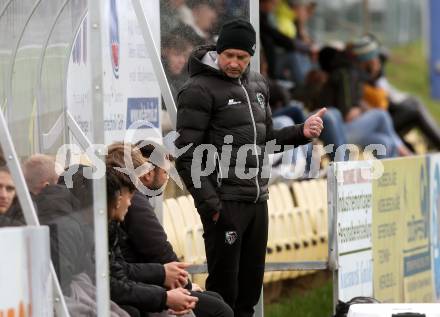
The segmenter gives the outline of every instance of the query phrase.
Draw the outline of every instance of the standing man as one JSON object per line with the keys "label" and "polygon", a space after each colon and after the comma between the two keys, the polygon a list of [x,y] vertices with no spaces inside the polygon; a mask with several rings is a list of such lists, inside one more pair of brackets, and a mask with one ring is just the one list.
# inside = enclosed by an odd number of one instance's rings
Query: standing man
{"label": "standing man", "polygon": [[[243,20],[233,20],[223,25],[216,46],[205,46],[197,48],[192,54],[189,61],[190,79],[185,83],[178,96],[177,130],[179,137],[175,143],[179,149],[191,144],[190,149],[177,159],[176,164],[179,173],[194,199],[204,227],[204,236],[209,276],[206,283],[206,288],[221,294],[225,300],[234,310],[235,317],[252,316],[260,295],[263,280],[268,230],[268,180],[262,173],[267,162],[263,162],[266,142],[273,140],[279,145],[301,145],[310,142],[310,138],[318,137],[323,127],[321,117],[325,109],[310,117],[304,124],[285,128],[278,131],[273,130],[271,112],[268,103],[269,96],[268,85],[262,75],[249,70],[250,60],[256,49],[256,34],[251,24]],[[209,176],[193,175],[196,169],[201,170],[196,165],[198,161],[207,167],[215,161],[216,167],[214,172]],[[217,151],[213,158],[196,147],[202,144],[208,144],[215,147]]]}

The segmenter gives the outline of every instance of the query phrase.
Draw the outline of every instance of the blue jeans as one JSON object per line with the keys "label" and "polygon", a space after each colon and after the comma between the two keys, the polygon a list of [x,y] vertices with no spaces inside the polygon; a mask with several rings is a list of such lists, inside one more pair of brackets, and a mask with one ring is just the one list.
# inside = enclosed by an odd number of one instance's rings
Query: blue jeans
{"label": "blue jeans", "polygon": [[389,113],[382,110],[373,109],[364,113],[360,116],[352,121],[345,124],[345,128],[348,143],[352,143],[360,145],[363,147],[373,144],[380,144],[384,145],[386,149],[386,154],[382,157],[393,157],[398,156],[398,148],[404,144],[395,131],[391,118]]}
{"label": "blue jeans", "polygon": [[280,55],[276,63],[276,74],[277,78],[284,78],[283,73],[286,68],[290,74],[290,78],[295,84],[300,86],[303,85],[305,78],[307,74],[313,67],[310,57],[306,54],[301,52],[287,52]]}
{"label": "blue jeans", "polygon": [[336,151],[337,148],[342,145],[347,143],[347,135],[345,129],[345,124],[340,111],[336,108],[330,107],[324,115],[322,119],[323,121],[324,128],[322,131],[320,138],[323,142],[325,146],[332,144],[334,145],[333,151],[329,154],[332,161],[343,161],[348,160],[348,156],[342,153],[344,155],[340,155]]}
{"label": "blue jeans", "polygon": [[349,123],[345,123],[341,113],[337,108],[330,107],[323,117],[324,128],[321,134],[320,138],[324,143],[324,145],[334,144],[333,150],[330,154],[331,159],[335,161],[344,161],[349,160],[348,153],[336,150],[342,145],[347,144],[356,144],[365,147],[371,144],[380,144],[385,146],[386,151],[386,155],[376,155],[379,157],[393,157],[398,155],[397,148],[403,145],[403,143],[395,131],[393,125],[390,115],[386,112],[381,110],[373,109],[366,112],[356,119]]}
{"label": "blue jeans", "polygon": [[[337,108],[330,107],[323,117],[324,128],[321,134],[320,138],[323,142],[325,146],[333,144],[334,146],[333,151],[329,154],[332,161],[339,161],[348,160],[348,156],[344,155],[338,155],[341,157],[336,157],[336,149],[340,146],[347,143],[346,133],[344,129],[344,121],[340,112]],[[305,118],[304,114],[300,108],[295,106],[289,106],[276,111],[273,113],[274,120],[274,128],[280,129],[280,128],[291,125],[305,122]],[[312,147],[307,145],[308,152],[307,156],[310,160],[312,153]]]}

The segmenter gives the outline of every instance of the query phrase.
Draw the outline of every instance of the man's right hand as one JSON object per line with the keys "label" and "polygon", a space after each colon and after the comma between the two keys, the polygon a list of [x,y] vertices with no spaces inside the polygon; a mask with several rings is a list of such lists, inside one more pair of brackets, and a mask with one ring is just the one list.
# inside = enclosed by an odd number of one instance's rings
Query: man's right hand
{"label": "man's right hand", "polygon": [[171,262],[164,265],[165,273],[165,277],[164,286],[168,289],[175,289],[180,287],[184,287],[188,282],[188,273],[186,269],[190,264],[179,262]]}
{"label": "man's right hand", "polygon": [[167,297],[166,304],[172,314],[177,315],[183,315],[189,312],[190,310],[195,308],[198,298],[190,295],[190,291],[182,288],[177,288],[167,292]]}

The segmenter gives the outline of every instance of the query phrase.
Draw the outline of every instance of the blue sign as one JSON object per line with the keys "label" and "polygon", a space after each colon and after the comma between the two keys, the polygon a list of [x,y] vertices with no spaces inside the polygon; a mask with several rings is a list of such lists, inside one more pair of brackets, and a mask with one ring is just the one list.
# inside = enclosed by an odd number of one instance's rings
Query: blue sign
{"label": "blue sign", "polygon": [[137,121],[145,121],[148,123],[140,127],[144,128],[153,128],[151,127],[159,128],[160,109],[159,108],[159,98],[128,98],[127,105],[127,130],[134,123]]}
{"label": "blue sign", "polygon": [[430,0],[429,4],[430,24],[430,46],[430,70],[431,90],[431,94],[434,99],[440,99],[440,36],[438,31],[440,30],[440,19],[438,18],[440,15],[440,1],[436,0]]}
{"label": "blue sign", "polygon": [[431,242],[433,265],[434,285],[435,295],[437,300],[440,299],[440,221],[439,217],[440,207],[440,161],[437,159],[432,159],[431,161],[430,168],[432,169],[433,175],[431,187],[431,215],[432,219],[431,224]]}

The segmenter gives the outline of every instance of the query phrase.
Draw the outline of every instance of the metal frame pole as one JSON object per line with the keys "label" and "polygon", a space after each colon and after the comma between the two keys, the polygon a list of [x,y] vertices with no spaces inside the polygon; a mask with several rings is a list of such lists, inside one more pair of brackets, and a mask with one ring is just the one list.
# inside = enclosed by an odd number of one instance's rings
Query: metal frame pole
{"label": "metal frame pole", "polygon": [[71,133],[75,138],[83,149],[85,150],[91,147],[93,145],[81,129],[80,127],[72,115],[67,109],[66,111],[66,116],[67,126]]}
{"label": "metal frame pole", "polygon": [[152,33],[151,28],[147,19],[144,13],[144,9],[141,0],[132,0],[132,5],[134,10],[136,14],[139,25],[149,56],[151,60],[153,69],[159,84],[163,99],[169,115],[174,131],[176,128],[177,114],[177,110],[166,76],[161,60],[159,52],[158,47],[155,42]]}
{"label": "metal frame pole", "polygon": [[[256,32],[256,50],[252,60],[251,66],[251,70],[260,73],[260,39],[259,16],[259,0],[249,0],[249,14],[250,22],[253,26]],[[255,309],[254,317],[264,317],[264,296],[263,298],[264,291],[264,287],[262,286],[260,298],[257,304],[254,309]]]}
{"label": "metal frame pole", "polygon": [[260,33],[259,12],[259,1],[257,0],[250,0],[249,3],[250,9],[249,7],[250,22],[253,26],[256,32],[256,50],[254,56],[253,55],[251,66],[251,70],[252,70],[256,72],[260,72]]}
{"label": "metal frame pole", "polygon": [[[103,112],[104,106],[103,91],[105,87],[103,87],[102,37],[102,24],[106,21],[104,12],[105,0],[88,0],[88,9],[90,21],[88,25],[90,37],[90,58],[91,84],[90,90],[91,94],[91,103],[93,111],[93,142],[96,144],[104,144],[104,117]],[[106,181],[104,177],[93,180],[93,199],[94,221],[95,251],[96,284],[97,294],[97,308],[98,316],[109,316],[110,310],[109,264],[108,257],[108,229],[106,194]],[[103,154],[98,149],[98,157],[102,159]]]}
{"label": "metal frame pole", "polygon": [[333,280],[333,312],[335,313],[336,306],[338,302],[339,296],[339,291],[338,293],[339,285],[338,286],[339,278],[338,249],[337,238],[337,171],[337,164],[331,163],[328,169],[327,181],[328,213],[328,226],[329,238],[328,245],[329,249],[328,254],[329,268],[332,272]]}
{"label": "metal frame pole", "polygon": [[369,4],[369,0],[363,0],[362,8],[363,20],[363,33],[366,34],[370,32],[371,23],[370,18]]}
{"label": "metal frame pole", "polygon": [[[269,262],[265,264],[265,272],[272,272],[279,271],[277,272],[286,271],[308,271],[327,270],[329,267],[328,262],[324,261],[296,261],[294,262]],[[192,265],[186,270],[191,274],[196,274],[207,273],[207,264],[201,264],[199,265]]]}
{"label": "metal frame pole", "polygon": [[[172,124],[173,130],[176,130],[177,114],[177,109],[163,66],[159,52],[158,46],[155,43],[149,22],[144,13],[144,9],[141,0],[132,0],[132,5],[136,15],[147,51],[152,62],[153,70],[156,76],[165,105]],[[163,196],[153,198],[155,212],[161,224],[163,224]]]}

